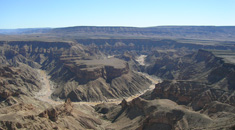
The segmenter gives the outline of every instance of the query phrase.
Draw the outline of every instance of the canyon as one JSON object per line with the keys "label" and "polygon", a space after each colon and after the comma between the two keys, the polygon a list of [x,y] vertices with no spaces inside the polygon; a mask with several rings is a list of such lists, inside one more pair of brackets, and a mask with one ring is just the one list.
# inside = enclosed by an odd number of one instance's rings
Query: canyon
{"label": "canyon", "polygon": [[[182,34],[176,35],[178,27],[150,29],[122,28],[118,28],[72,27],[68,28],[48,29],[35,33],[37,30],[21,33],[23,37],[27,35],[27,40],[17,39],[20,35],[3,34],[9,38],[0,42],[0,129],[91,129],[104,130],[129,129],[142,130],[161,129],[166,130],[197,129],[222,129],[233,130],[235,127],[235,83],[233,79],[235,78],[235,45],[232,39],[221,35],[224,32],[228,35],[233,35],[233,32],[227,32],[225,28],[219,28],[225,31],[216,34],[225,40],[219,40],[209,35],[203,36],[193,27],[181,28],[183,34],[193,28],[192,34],[186,36],[186,38],[200,36],[202,40],[200,38],[190,39],[177,39]],[[218,28],[201,27],[204,32],[212,32]],[[48,40],[45,34],[49,37],[58,37],[59,41]],[[168,38],[168,31],[173,31],[174,36]],[[69,33],[64,36],[66,40],[61,40],[60,36],[65,33]],[[40,40],[32,40],[34,36],[39,35]],[[119,37],[127,34],[133,36],[122,38]],[[160,32],[165,32],[166,34],[161,33],[161,38],[156,38]],[[83,38],[79,38],[84,35],[88,37]],[[78,37],[73,35],[78,33]],[[141,37],[136,38],[137,35]]]}

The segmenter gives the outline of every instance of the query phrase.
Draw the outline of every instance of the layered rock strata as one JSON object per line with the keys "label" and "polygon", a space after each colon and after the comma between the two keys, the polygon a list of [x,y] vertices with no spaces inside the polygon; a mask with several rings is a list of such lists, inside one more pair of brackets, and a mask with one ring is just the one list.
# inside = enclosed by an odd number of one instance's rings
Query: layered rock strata
{"label": "layered rock strata", "polygon": [[203,83],[194,81],[164,81],[163,83],[157,84],[150,97],[146,98],[147,99],[154,99],[158,98],[165,99],[169,99],[178,103],[178,104],[191,106],[194,110],[200,110],[207,105],[214,101],[218,101],[224,103],[231,104],[229,105],[235,106],[235,97],[234,93],[226,91],[219,89],[217,89]]}
{"label": "layered rock strata", "polygon": [[[186,107],[178,105],[178,104],[170,100],[166,99],[145,100],[141,98],[137,98],[127,103],[124,99],[120,105],[113,105],[111,106],[107,104],[100,104],[95,107],[96,111],[102,114],[104,119],[112,121],[112,124],[107,125],[106,129],[126,129],[147,130],[162,129],[166,130],[189,129],[219,129],[223,128],[230,129],[234,128],[233,124],[235,123],[233,119],[235,114],[232,114],[233,110],[228,105],[226,112],[227,112],[233,115],[227,118],[219,117],[215,117],[209,116],[205,114],[207,111],[203,113],[194,112]],[[210,111],[213,109],[211,108],[208,110]],[[220,120],[223,118],[223,121]],[[225,112],[224,110],[221,111]]]}

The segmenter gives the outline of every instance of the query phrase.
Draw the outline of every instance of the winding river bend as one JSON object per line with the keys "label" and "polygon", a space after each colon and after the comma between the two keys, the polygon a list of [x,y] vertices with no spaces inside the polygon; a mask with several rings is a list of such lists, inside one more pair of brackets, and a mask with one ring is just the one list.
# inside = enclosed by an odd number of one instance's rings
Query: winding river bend
{"label": "winding river bend", "polygon": [[[48,103],[52,105],[56,105],[64,103],[62,100],[58,101],[51,99],[51,94],[53,93],[54,89],[53,83],[54,82],[50,81],[50,76],[48,76],[46,72],[43,70],[38,70],[40,76],[39,77],[41,81],[42,85],[42,89],[37,93],[35,94],[35,98],[39,99],[40,100]],[[147,91],[152,90],[155,88],[155,84],[157,84],[161,82],[161,79],[155,76],[149,75],[145,73],[140,72],[136,72],[144,76],[149,79],[152,83],[149,87],[149,88],[137,94],[133,95],[129,97],[125,97],[117,99],[110,99],[106,102],[109,103],[114,103],[118,104],[121,103],[122,99],[124,99],[128,101],[130,101],[139,96],[143,94]],[[99,102],[74,102],[75,104],[79,104],[96,105],[104,102],[101,101]],[[142,65],[144,65],[144,60],[146,56],[145,55],[141,55],[141,56],[137,58],[137,61]]]}

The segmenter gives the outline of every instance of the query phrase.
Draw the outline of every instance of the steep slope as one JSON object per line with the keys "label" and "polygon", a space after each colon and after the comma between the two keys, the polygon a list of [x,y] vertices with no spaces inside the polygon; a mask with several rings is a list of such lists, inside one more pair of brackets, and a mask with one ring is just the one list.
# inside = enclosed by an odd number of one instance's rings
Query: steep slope
{"label": "steep slope", "polygon": [[[205,83],[209,85],[213,85],[214,88],[222,89],[226,91],[233,90],[234,90],[234,85],[233,80],[231,80],[234,76],[235,73],[234,68],[235,67],[234,63],[229,62],[224,60],[230,60],[231,62],[231,56],[230,57],[230,59],[226,59],[218,55],[214,54],[214,51],[200,50],[199,51],[189,55],[187,55],[183,57],[172,57],[168,55],[166,56],[160,57],[155,60],[153,64],[152,64],[146,68],[146,71],[151,74],[154,74],[165,79],[185,80],[189,80],[201,82]],[[227,51],[222,51],[226,54],[224,56],[234,55],[234,53],[230,54],[232,53],[227,54],[224,52],[229,52]]]}
{"label": "steep slope", "polygon": [[[113,105],[111,106],[106,104],[102,104],[95,106],[96,111],[103,114],[103,118],[111,121],[112,123],[105,128],[110,129],[128,129],[147,130],[162,129],[166,130],[179,129],[213,129],[228,128],[232,128],[235,122],[235,120],[230,119],[234,119],[234,115],[230,117],[224,119],[223,123],[220,124],[222,126],[216,125],[222,121],[217,118],[213,118],[213,119],[206,115],[187,109],[186,107],[177,105],[175,102],[165,99],[145,100],[141,98],[137,98],[129,102],[124,101],[119,105]],[[229,121],[231,123],[224,123],[225,121]],[[231,113],[234,111],[228,111]]]}
{"label": "steep slope", "polygon": [[[1,101],[5,100],[12,96],[12,97],[16,97],[20,95],[34,96],[34,93],[39,91],[41,88],[41,83],[39,79],[38,79],[39,77],[37,71],[34,70],[29,68],[27,65],[20,65],[20,68],[9,66],[2,66],[1,64],[0,69],[0,87],[1,85],[0,91],[0,95]],[[10,102],[9,102],[10,104],[12,103]]]}
{"label": "steep slope", "polygon": [[174,80],[172,81],[168,80],[170,81],[165,81],[161,83],[156,85],[155,88],[150,95],[147,94],[143,96],[147,99],[154,99],[158,98],[165,99],[169,99],[176,102],[181,105],[184,105],[191,106],[193,110],[200,110],[204,108],[207,105],[214,101],[220,101],[218,102],[229,104],[235,107],[235,95],[234,91],[225,91],[221,89],[213,88],[213,86],[209,85],[207,85],[204,83],[193,81],[180,81]]}
{"label": "steep slope", "polygon": [[50,78],[55,84],[55,90],[52,96],[55,99],[60,98],[62,99],[71,98],[72,101],[106,101],[110,99],[125,97],[140,93],[147,89],[151,85],[151,81],[144,77],[130,70],[128,63],[120,59],[116,58],[107,58],[95,45],[89,46],[83,46],[83,45],[70,42],[46,42],[28,41],[30,42],[22,41],[12,41],[10,42],[4,42],[0,48],[1,52],[0,61],[3,64],[10,65],[18,67],[22,64],[28,65],[33,68],[45,70],[47,74],[52,78]]}

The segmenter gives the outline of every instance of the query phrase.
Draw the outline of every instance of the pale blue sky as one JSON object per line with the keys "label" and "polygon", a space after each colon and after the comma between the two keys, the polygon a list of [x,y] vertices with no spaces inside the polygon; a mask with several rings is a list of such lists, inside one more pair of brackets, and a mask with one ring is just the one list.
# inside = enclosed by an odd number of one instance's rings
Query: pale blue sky
{"label": "pale blue sky", "polygon": [[164,25],[225,25],[235,25],[235,0],[0,0],[0,29],[21,28],[55,27],[82,26],[131,26],[144,27]]}

